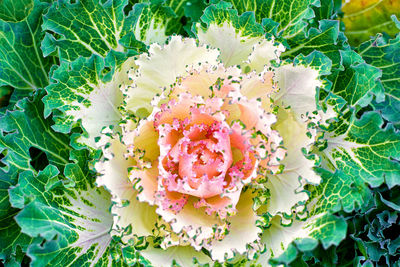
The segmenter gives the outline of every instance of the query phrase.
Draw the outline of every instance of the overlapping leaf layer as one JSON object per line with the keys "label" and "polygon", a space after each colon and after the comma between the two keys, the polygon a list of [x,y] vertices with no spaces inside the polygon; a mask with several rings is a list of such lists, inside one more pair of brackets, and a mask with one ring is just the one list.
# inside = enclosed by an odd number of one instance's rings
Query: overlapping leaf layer
{"label": "overlapping leaf layer", "polygon": [[[102,153],[95,145],[103,132],[113,130],[118,133],[126,118],[136,121],[146,113],[130,113],[124,102],[124,87],[133,85],[132,76],[138,55],[148,52],[150,45],[169,43],[171,34],[197,38],[199,43],[210,37],[204,33],[209,28],[231,25],[242,41],[224,46],[216,39],[215,44],[220,47],[220,57],[235,62],[230,53],[235,45],[251,52],[259,40],[273,40],[281,49],[280,61],[271,61],[271,68],[292,64],[317,69],[322,83],[315,95],[315,106],[322,110],[320,123],[309,122],[318,141],[303,156],[313,161],[311,167],[322,183],[304,183],[303,193],[308,196],[305,210],[296,215],[294,210],[280,214],[282,221],[277,223],[267,212],[260,218],[266,231],[275,238],[282,238],[281,246],[287,249],[280,255],[269,254],[268,248],[251,258],[239,255],[223,264],[227,266],[253,264],[268,265],[321,265],[394,266],[400,264],[400,237],[392,235],[398,232],[400,205],[400,37],[398,20],[387,12],[399,14],[398,6],[390,1],[375,1],[364,10],[358,8],[362,1],[352,0],[341,9],[341,1],[333,0],[248,0],[205,1],[201,0],[104,1],[96,0],[61,0],[57,1],[35,0],[2,0],[0,4],[0,264],[11,266],[31,264],[35,266],[150,266],[174,255],[177,263],[188,262],[199,265],[203,258],[209,259],[210,252],[203,248],[192,260],[193,249],[186,247],[162,250],[158,238],[134,236],[130,241],[113,232],[112,198],[110,192],[95,184],[97,174],[92,166],[101,159]],[[314,218],[308,237],[285,243],[286,227],[306,218]],[[255,205],[271,205],[270,193],[256,197]],[[248,62],[239,66],[245,72],[253,66]],[[128,226],[123,234],[130,235],[134,226]],[[259,39],[247,47],[245,42],[251,38]],[[285,110],[276,108],[276,115]],[[380,31],[386,32],[369,37]]]}

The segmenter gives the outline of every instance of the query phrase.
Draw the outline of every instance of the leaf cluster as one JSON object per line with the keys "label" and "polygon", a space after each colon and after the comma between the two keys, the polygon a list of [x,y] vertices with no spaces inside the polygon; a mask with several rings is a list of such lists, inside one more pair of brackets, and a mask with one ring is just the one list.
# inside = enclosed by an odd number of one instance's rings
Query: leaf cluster
{"label": "leaf cluster", "polygon": [[[358,12],[355,20],[348,6],[342,9],[339,0],[310,0],[302,1],[280,0],[229,0],[223,1],[183,0],[122,1],[112,0],[63,0],[55,1],[33,0],[2,0],[0,4],[0,261],[7,266],[30,264],[34,266],[58,265],[63,266],[96,265],[135,266],[150,264],[139,254],[140,246],[127,248],[122,246],[122,241],[109,235],[108,228],[112,223],[110,194],[94,185],[96,176],[90,163],[99,157],[99,152],[77,141],[80,136],[87,136],[87,127],[81,119],[77,120],[71,114],[80,107],[93,104],[84,96],[113,82],[114,74],[122,70],[124,62],[147,50],[150,42],[164,42],[171,34],[196,37],[194,24],[199,23],[206,28],[210,23],[232,21],[245,35],[272,37],[286,46],[282,59],[296,62],[300,57],[309,59],[309,64],[326,70],[321,78],[328,86],[318,91],[317,98],[320,109],[333,110],[336,115],[325,124],[319,126],[320,140],[312,152],[322,160],[315,170],[322,178],[321,186],[307,188],[317,205],[309,214],[317,213],[322,210],[329,214],[319,222],[330,227],[313,235],[319,242],[299,240],[290,245],[285,254],[271,260],[270,264],[296,266],[394,266],[399,264],[400,168],[400,44],[399,23],[395,17],[385,25],[387,33],[381,33],[369,39],[364,35],[375,34],[377,29],[356,29],[366,19],[370,24],[383,23],[388,19]],[[374,12],[385,8],[380,4]]]}

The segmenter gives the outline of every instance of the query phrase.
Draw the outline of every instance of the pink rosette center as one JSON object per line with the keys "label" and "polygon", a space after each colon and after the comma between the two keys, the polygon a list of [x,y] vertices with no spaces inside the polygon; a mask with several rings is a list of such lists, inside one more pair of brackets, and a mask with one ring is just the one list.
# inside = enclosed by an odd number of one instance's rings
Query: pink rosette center
{"label": "pink rosette center", "polygon": [[158,179],[158,190],[156,196],[163,209],[167,209],[176,213],[180,211],[187,202],[189,197],[195,197],[199,199],[195,204],[196,207],[206,206],[206,212],[210,214],[215,212],[221,217],[225,217],[227,213],[234,212],[234,207],[239,197],[241,189],[246,180],[252,175],[257,163],[254,150],[239,124],[234,123],[231,128],[225,120],[228,111],[220,111],[225,101],[220,98],[215,98],[204,101],[201,97],[197,97],[184,93],[179,96],[178,101],[174,99],[162,105],[159,111],[155,113],[153,123],[154,127],[159,134],[160,155],[158,161],[159,174]]}

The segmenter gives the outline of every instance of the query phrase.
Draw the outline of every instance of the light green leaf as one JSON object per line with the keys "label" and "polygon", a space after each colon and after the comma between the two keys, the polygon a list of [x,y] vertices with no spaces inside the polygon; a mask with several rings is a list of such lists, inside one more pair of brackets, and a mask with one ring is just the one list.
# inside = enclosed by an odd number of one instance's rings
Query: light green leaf
{"label": "light green leaf", "polygon": [[358,49],[359,53],[367,63],[382,70],[382,77],[380,79],[385,90],[385,101],[380,103],[373,101],[373,105],[382,115],[385,119],[397,125],[400,125],[400,34],[394,39],[388,39],[382,36],[378,36],[372,40],[366,42],[360,45]]}
{"label": "light green leaf", "polygon": [[[44,59],[40,47],[40,41],[44,35],[41,30],[42,14],[49,5],[36,0],[32,9],[29,4],[25,7],[22,2],[16,1],[14,5],[7,1],[0,3],[8,6],[11,10],[7,11],[11,17],[15,12],[15,20],[21,20],[18,22],[8,22],[0,20],[0,86],[7,85],[15,88],[15,92],[21,97],[27,95],[38,88],[44,88],[48,83],[48,73],[52,64],[54,63],[54,59],[51,57]],[[7,10],[0,8],[5,12]],[[26,12],[31,9],[31,12]]]}
{"label": "light green leaf", "polygon": [[337,170],[341,170],[347,176],[351,177],[352,181],[357,181],[361,180],[374,187],[379,186],[385,181],[390,188],[396,185],[400,184],[400,166],[399,162],[400,156],[400,135],[390,123],[382,129],[383,121],[380,115],[376,112],[366,112],[359,120],[353,115],[344,115],[341,121],[338,122],[334,131],[325,134],[327,141],[327,147],[324,152]]}
{"label": "light green leaf", "polygon": [[313,220],[312,224],[308,226],[311,231],[310,236],[320,241],[325,249],[326,249],[332,245],[338,246],[341,241],[346,237],[347,229],[347,224],[344,218],[340,217],[327,213],[322,216],[318,217],[317,219]]}
{"label": "light green leaf", "polygon": [[[116,126],[121,117],[121,113],[118,108],[122,103],[122,93],[120,89],[121,85],[128,81],[127,71],[135,64],[129,58],[127,61],[124,54],[116,52],[111,52],[105,59],[99,56],[94,55],[89,58],[80,58],[71,63],[67,62],[63,62],[52,74],[52,84],[45,88],[48,93],[43,100],[45,104],[45,117],[49,116],[50,112],[55,112],[54,120],[56,124],[51,127],[59,132],[65,133],[69,133],[79,120],[85,132],[78,140],[79,143],[84,143],[92,147],[95,146],[95,137],[99,136],[102,128],[111,125]],[[117,64],[126,60],[122,66]]]}
{"label": "light green leaf", "polygon": [[64,173],[67,178],[74,179],[75,187],[66,187],[62,185],[57,177],[59,171],[55,166],[49,165],[36,175],[31,170],[21,173],[18,180],[18,185],[10,190],[10,201],[14,207],[23,208],[15,218],[20,227],[22,232],[32,237],[40,236],[48,241],[43,246],[38,243],[30,245],[27,253],[32,259],[32,266],[73,266],[95,264],[106,265],[113,264],[109,250],[109,245],[111,241],[110,231],[113,220],[110,212],[111,200],[110,194],[104,188],[97,188],[94,184],[94,175],[87,168],[87,150],[72,151],[71,158],[74,162],[66,165]]}

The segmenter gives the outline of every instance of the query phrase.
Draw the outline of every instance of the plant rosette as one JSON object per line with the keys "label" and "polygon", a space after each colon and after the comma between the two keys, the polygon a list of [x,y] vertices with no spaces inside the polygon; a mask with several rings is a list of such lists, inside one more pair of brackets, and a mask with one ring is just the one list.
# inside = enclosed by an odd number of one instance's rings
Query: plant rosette
{"label": "plant rosette", "polygon": [[213,24],[205,29],[198,26],[197,39],[174,36],[169,38],[165,44],[152,43],[148,51],[128,61],[123,67],[128,77],[122,84],[123,104],[119,111],[122,119],[118,127],[104,129],[96,144],[103,152],[104,157],[94,165],[98,173],[97,185],[105,187],[112,194],[114,222],[112,234],[119,235],[127,246],[134,246],[132,239],[144,238],[146,245],[139,253],[157,267],[173,261],[185,266],[192,264],[192,256],[200,263],[236,261],[242,256],[255,261],[265,262],[272,256],[280,256],[294,239],[313,237],[325,213],[314,213],[306,186],[319,185],[320,177],[313,171],[319,159],[310,153],[317,136],[317,125],[321,119],[322,111],[317,111],[316,90],[327,85],[321,78],[321,69],[313,67],[309,57],[298,56],[293,62],[280,62],[279,57],[284,49],[282,45],[261,36],[243,36],[241,31],[229,24],[218,25]]}

